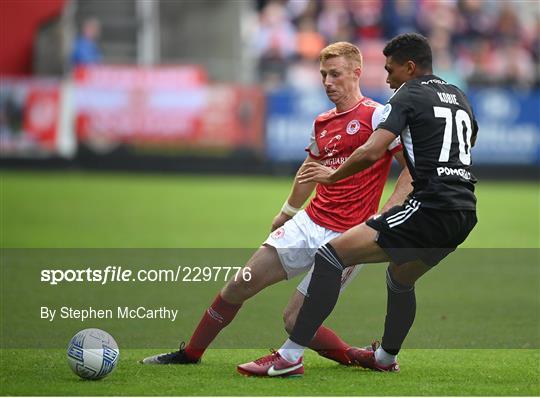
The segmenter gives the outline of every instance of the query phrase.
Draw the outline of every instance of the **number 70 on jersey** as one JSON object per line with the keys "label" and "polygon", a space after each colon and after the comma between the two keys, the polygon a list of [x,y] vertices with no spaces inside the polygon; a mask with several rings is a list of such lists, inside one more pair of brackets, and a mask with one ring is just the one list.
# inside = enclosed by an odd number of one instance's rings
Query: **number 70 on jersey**
{"label": "number 70 on jersey", "polygon": [[461,109],[458,109],[454,117],[453,117],[451,108],[434,106],[433,108],[435,117],[445,119],[445,125],[443,142],[439,158],[439,162],[448,162],[449,160],[452,141],[453,122],[455,121],[459,146],[459,159],[463,165],[471,165],[471,154],[470,154],[472,130],[472,125],[470,117],[468,113]]}

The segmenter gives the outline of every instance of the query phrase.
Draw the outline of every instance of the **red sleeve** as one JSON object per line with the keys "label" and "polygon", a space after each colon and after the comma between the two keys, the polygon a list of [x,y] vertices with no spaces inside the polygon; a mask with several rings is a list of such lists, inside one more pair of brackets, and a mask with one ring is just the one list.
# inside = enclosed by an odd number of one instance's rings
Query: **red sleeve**
{"label": "red sleeve", "polygon": [[398,152],[403,150],[403,145],[402,147],[400,136],[397,136],[388,147],[388,151],[393,155]]}

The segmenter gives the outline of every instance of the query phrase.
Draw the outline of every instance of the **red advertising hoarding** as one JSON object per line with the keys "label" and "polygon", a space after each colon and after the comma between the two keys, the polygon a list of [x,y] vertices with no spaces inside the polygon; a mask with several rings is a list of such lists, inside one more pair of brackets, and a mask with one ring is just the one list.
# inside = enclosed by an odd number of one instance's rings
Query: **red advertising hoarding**
{"label": "red advertising hoarding", "polygon": [[0,90],[0,153],[4,156],[41,156],[59,154],[59,124],[61,109],[60,95],[61,91],[61,81],[54,79],[39,79],[3,78]]}
{"label": "red advertising hoarding", "polygon": [[96,66],[77,69],[74,73],[75,93],[75,116],[77,136],[81,142],[91,147],[114,147],[120,145],[165,146],[171,148],[201,150],[231,150],[242,148],[261,150],[263,143],[263,118],[264,96],[260,89],[220,84],[209,84],[204,70],[196,66],[178,66],[147,68],[123,66]]}

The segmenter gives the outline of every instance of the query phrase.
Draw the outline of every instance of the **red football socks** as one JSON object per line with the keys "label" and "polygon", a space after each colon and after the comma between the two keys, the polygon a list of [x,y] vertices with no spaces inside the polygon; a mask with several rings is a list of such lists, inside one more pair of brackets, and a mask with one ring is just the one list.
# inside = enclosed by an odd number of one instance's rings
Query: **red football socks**
{"label": "red football socks", "polygon": [[[201,358],[205,351],[222,329],[226,327],[234,318],[241,307],[241,304],[231,304],[227,302],[218,294],[212,304],[205,312],[185,349],[186,355],[190,358],[194,360]],[[317,331],[308,347],[318,352],[322,356],[340,363],[347,364],[350,362],[345,352],[351,347],[336,335],[334,331],[322,325]]]}
{"label": "red football socks", "polygon": [[218,294],[214,301],[204,314],[185,349],[186,356],[194,360],[200,359],[206,349],[211,343],[222,329],[226,327],[234,318],[242,304],[231,304],[227,302]]}
{"label": "red football socks", "polygon": [[316,351],[319,355],[343,364],[349,364],[349,359],[345,352],[351,347],[343,341],[334,331],[324,326],[320,326],[308,347]]}

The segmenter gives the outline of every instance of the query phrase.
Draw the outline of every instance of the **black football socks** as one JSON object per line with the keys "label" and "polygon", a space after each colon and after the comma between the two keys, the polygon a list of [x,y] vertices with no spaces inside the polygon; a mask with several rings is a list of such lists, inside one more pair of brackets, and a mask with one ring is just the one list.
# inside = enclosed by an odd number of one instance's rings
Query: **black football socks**
{"label": "black football socks", "polygon": [[415,291],[414,286],[405,286],[396,281],[392,276],[389,267],[386,272],[387,292],[387,311],[384,332],[381,345],[385,352],[393,355],[397,355],[415,319],[416,305]]}
{"label": "black football socks", "polygon": [[290,336],[290,340],[303,346],[308,346],[318,329],[329,315],[332,311],[338,299],[341,283],[342,272],[345,267],[334,249],[329,243],[319,248],[315,256],[315,264],[306,297],[298,315],[294,328]]}

